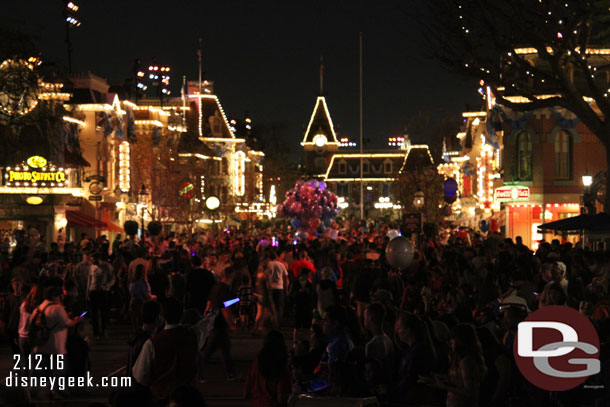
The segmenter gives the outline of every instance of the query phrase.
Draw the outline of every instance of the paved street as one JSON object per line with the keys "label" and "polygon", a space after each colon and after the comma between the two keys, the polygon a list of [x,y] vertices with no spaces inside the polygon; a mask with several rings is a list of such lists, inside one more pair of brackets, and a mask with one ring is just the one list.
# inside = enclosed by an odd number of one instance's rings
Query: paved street
{"label": "paved street", "polygon": [[[115,323],[110,326],[108,339],[90,342],[90,357],[92,365],[91,375],[96,379],[115,371],[125,365],[127,353],[127,340],[129,333],[129,327],[124,324]],[[249,402],[241,399],[243,384],[243,380],[238,382],[228,382],[220,355],[218,351],[213,357],[206,373],[206,383],[198,385],[205,397],[210,407],[219,406],[248,406]],[[238,373],[244,377],[251,362],[262,345],[262,339],[255,337],[248,333],[232,333],[232,355]],[[94,389],[86,394],[74,396],[74,400],[46,401],[39,405],[68,406],[86,406],[90,403],[96,401],[106,402],[110,391],[101,389]],[[3,345],[0,349],[0,377],[5,378],[12,367],[12,358],[8,345]]]}

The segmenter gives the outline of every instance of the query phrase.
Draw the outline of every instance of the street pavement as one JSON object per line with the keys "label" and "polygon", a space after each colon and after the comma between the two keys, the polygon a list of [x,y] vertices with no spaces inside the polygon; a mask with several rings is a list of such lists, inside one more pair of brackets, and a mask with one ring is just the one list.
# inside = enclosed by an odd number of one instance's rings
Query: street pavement
{"label": "street pavement", "polygon": [[[242,379],[235,382],[228,382],[219,350],[214,354],[206,369],[205,375],[206,382],[202,384],[197,384],[205,398],[209,407],[222,406],[249,406],[250,402],[242,399],[244,380],[251,362],[256,356],[262,345],[262,339],[254,336],[247,332],[232,332],[231,336],[232,340],[232,357],[238,374]],[[90,340],[91,374],[96,380],[113,372],[125,365],[128,351],[127,340],[130,333],[130,328],[127,324],[120,322],[112,322],[109,328],[108,337],[97,340]],[[95,388],[85,393],[73,395],[69,400],[40,400],[49,396],[45,393],[36,400],[38,406],[87,406],[93,402],[100,402],[107,403],[111,389]],[[0,379],[4,379],[9,373],[13,367],[13,360],[10,348],[6,343],[0,346]],[[284,333],[287,339],[291,339],[287,329]]]}

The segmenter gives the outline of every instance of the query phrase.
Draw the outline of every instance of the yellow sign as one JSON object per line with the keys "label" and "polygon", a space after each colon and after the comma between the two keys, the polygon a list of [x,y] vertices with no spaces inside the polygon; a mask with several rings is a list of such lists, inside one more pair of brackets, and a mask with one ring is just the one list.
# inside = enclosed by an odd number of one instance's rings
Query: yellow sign
{"label": "yellow sign", "polygon": [[26,202],[31,205],[38,205],[42,203],[43,202],[43,198],[39,196],[30,196],[26,198]]}
{"label": "yellow sign", "polygon": [[46,166],[47,165],[47,161],[44,157],[38,156],[31,156],[26,161],[29,166],[35,168],[41,168]]}
{"label": "yellow sign", "polygon": [[42,182],[56,182],[60,183],[66,181],[66,173],[63,171],[19,171],[10,170],[8,173],[8,182],[20,182],[18,181],[35,183]]}

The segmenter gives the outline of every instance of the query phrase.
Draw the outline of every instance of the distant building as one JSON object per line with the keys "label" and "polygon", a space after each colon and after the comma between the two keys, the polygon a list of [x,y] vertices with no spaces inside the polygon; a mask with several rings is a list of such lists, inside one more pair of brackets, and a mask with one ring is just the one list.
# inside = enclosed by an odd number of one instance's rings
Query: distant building
{"label": "distant building", "polygon": [[345,214],[359,214],[362,179],[363,203],[367,217],[385,213],[398,217],[402,208],[399,197],[399,182],[400,174],[408,161],[409,165],[434,165],[427,145],[411,145],[409,138],[406,134],[390,140],[388,150],[367,150],[362,153],[354,149],[356,143],[351,142],[346,138],[338,138],[325,97],[318,96],[310,119],[301,142],[305,157],[305,169],[310,175],[326,181],[332,191],[338,195],[341,207]]}

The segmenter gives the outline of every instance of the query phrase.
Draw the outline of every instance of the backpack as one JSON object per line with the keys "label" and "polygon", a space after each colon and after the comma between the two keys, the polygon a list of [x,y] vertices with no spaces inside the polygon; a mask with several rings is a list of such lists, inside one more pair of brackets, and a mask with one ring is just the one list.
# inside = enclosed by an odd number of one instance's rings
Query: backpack
{"label": "backpack", "polygon": [[48,306],[53,305],[53,303],[49,303],[42,309],[38,308],[33,312],[28,333],[28,338],[32,347],[44,345],[48,341],[50,336],[51,328],[48,327],[46,319],[45,311]]}

